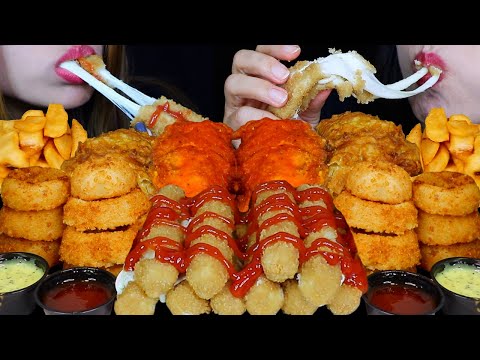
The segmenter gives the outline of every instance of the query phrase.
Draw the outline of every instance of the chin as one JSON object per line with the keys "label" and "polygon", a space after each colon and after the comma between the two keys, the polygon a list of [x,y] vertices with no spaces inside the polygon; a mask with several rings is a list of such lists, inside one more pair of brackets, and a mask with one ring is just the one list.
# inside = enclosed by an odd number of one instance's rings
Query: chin
{"label": "chin", "polygon": [[66,110],[74,109],[83,105],[88,102],[91,98],[93,94],[94,90],[90,87],[86,88],[77,86],[75,88],[67,91],[62,92],[58,97],[56,97],[54,102],[62,104]]}

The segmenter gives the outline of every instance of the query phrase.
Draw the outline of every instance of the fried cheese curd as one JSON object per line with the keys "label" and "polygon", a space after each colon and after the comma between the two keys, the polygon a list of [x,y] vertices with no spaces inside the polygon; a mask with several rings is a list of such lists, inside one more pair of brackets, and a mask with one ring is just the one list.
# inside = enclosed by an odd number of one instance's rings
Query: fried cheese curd
{"label": "fried cheese curd", "polygon": [[360,112],[347,112],[335,115],[328,119],[323,119],[316,128],[317,133],[327,140],[328,156],[327,160],[328,168],[328,175],[325,183],[335,197],[345,188],[346,177],[352,166],[362,161],[374,162],[379,160],[395,164],[401,167],[411,176],[419,175],[422,171],[419,149],[416,145],[407,141],[400,125],[396,125],[391,121],[382,120],[378,117]]}
{"label": "fried cheese curd", "polygon": [[159,188],[168,184],[174,184],[182,187],[187,197],[192,197],[213,185],[229,188],[235,173],[235,158],[234,149],[231,143],[232,130],[223,123],[215,123],[209,120],[199,122],[179,121],[169,125],[161,135],[156,138],[153,148],[154,169],[153,174],[153,183]]}
{"label": "fried cheese curd", "polygon": [[233,139],[240,139],[241,143],[236,152],[239,172],[238,206],[240,211],[244,212],[248,210],[251,194],[255,186],[264,182],[272,180],[284,180],[296,187],[302,184],[308,183],[323,184],[327,176],[325,140],[316,134],[306,122],[287,120],[274,120],[265,118],[257,121],[250,121],[234,132]]}

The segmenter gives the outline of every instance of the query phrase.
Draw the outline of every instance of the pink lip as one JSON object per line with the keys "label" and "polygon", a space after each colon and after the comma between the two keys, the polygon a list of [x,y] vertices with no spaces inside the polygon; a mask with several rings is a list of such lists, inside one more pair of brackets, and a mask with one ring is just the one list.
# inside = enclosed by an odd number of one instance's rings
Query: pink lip
{"label": "pink lip", "polygon": [[95,50],[91,47],[87,45],[75,45],[70,48],[66,53],[59,58],[55,65],[55,73],[66,81],[72,84],[81,84],[85,82],[80,78],[69,71],[65,69],[59,67],[60,64],[66,61],[73,60],[83,57],[96,54]]}
{"label": "pink lip", "polygon": [[[435,85],[441,82],[446,72],[446,65],[442,58],[436,54],[431,52],[427,53],[421,52],[416,55],[415,60],[419,61],[423,66],[434,66],[442,70],[442,72],[438,81]],[[426,82],[432,75],[428,73],[417,82],[420,86],[421,85]],[[416,67],[414,70],[417,71]]]}

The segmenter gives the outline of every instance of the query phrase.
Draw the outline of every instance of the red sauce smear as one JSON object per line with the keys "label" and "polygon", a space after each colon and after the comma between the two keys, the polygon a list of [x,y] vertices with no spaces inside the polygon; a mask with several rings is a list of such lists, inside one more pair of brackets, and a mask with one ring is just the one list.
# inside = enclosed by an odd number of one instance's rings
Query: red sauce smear
{"label": "red sauce smear", "polygon": [[180,112],[176,112],[172,110],[170,110],[170,105],[168,101],[163,105],[158,105],[156,109],[153,113],[148,123],[148,128],[153,128],[157,122],[159,117],[162,113],[166,113],[170,115],[176,119],[186,121],[182,113]]}
{"label": "red sauce smear", "polygon": [[[143,237],[150,232],[150,228],[156,224],[167,224],[180,220],[180,214],[194,217],[186,230],[184,246],[166,238],[158,237],[139,242],[129,254],[125,263],[125,270],[133,270],[136,263],[148,249],[155,251],[155,257],[160,261],[172,264],[181,273],[185,271],[195,255],[202,253],[210,255],[220,261],[225,267],[232,281],[230,290],[234,296],[243,297],[262,274],[261,257],[266,247],[280,241],[292,244],[299,252],[300,263],[307,261],[313,256],[320,255],[332,266],[339,264],[345,278],[344,283],[358,288],[365,294],[367,287],[366,273],[360,261],[352,250],[353,239],[344,218],[338,212],[334,212],[333,201],[330,195],[325,189],[314,187],[301,191],[297,191],[285,181],[272,181],[260,185],[253,193],[252,197],[254,201],[262,191],[275,191],[282,190],[289,191],[298,202],[310,201],[314,202],[323,201],[326,206],[312,206],[299,209],[297,204],[285,193],[273,194],[265,199],[244,216],[248,219],[249,225],[246,236],[237,241],[228,234],[209,225],[203,225],[193,230],[199,224],[209,217],[217,218],[233,229],[235,222],[218,214],[207,211],[196,217],[196,212],[206,202],[214,200],[222,201],[235,210],[234,199],[227,189],[220,187],[212,187],[191,198],[186,198],[179,202],[174,202],[164,197],[156,197],[152,198],[156,205],[152,209],[153,215],[149,215],[141,233]],[[216,247],[200,242],[190,247],[190,243],[205,234],[210,234],[226,242],[240,260],[250,260],[241,271],[235,272],[233,265],[228,261]],[[284,232],[278,232],[260,241],[260,231],[283,221],[292,221],[297,225],[300,237]],[[337,230],[338,240],[334,241],[323,238],[316,239],[307,249],[302,239],[310,234],[321,230],[325,225]],[[258,227],[258,218],[267,212],[276,210],[288,210],[290,214],[283,212],[267,219]],[[247,250],[248,236],[257,231],[257,242]],[[238,218],[237,212],[234,218]]]}
{"label": "red sauce smear", "polygon": [[371,290],[368,298],[370,303],[380,309],[394,314],[403,315],[420,315],[430,313],[435,309],[437,305],[432,297],[427,292],[422,289],[407,285],[389,284],[385,284]]}
{"label": "red sauce smear", "polygon": [[99,282],[93,281],[75,281],[62,283],[51,289],[44,295],[42,300],[45,305],[53,310],[61,312],[79,312],[93,309],[108,302],[112,295],[112,292]]}

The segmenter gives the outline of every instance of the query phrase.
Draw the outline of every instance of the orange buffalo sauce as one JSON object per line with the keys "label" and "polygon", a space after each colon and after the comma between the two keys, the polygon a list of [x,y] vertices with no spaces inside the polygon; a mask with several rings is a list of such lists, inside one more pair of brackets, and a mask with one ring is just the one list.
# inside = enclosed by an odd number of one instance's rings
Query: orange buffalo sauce
{"label": "orange buffalo sauce", "polygon": [[[191,198],[186,198],[180,202],[159,198],[155,199],[157,206],[152,208],[153,215],[149,214],[139,237],[139,241],[127,257],[124,268],[131,271],[137,262],[147,250],[152,250],[159,261],[170,263],[181,273],[185,272],[194,256],[201,253],[210,255],[218,260],[225,266],[231,281],[230,292],[237,297],[243,297],[263,273],[261,257],[266,247],[279,241],[291,243],[299,252],[301,264],[314,256],[320,255],[331,265],[340,264],[345,283],[358,288],[364,293],[367,289],[367,280],[365,271],[352,246],[352,238],[343,216],[334,210],[332,198],[326,190],[319,187],[313,187],[299,192],[286,181],[272,181],[260,185],[252,194],[253,202],[262,191],[283,189],[289,191],[297,201],[323,201],[327,207],[317,206],[299,208],[286,193],[271,195],[252,209],[242,220],[235,211],[235,222],[248,221],[247,235],[237,240],[225,232],[208,225],[203,225],[194,230],[195,226],[208,217],[216,217],[231,227],[235,225],[231,220],[212,212],[206,212],[193,219],[185,229],[186,238],[183,245],[166,238],[158,237],[142,241],[151,227],[158,223],[172,223],[184,216],[194,217],[201,205],[208,201],[215,200],[221,201],[234,209],[234,199],[226,189],[221,187],[212,187]],[[235,272],[235,268],[216,247],[203,243],[189,244],[204,234],[211,234],[227,242],[234,253],[239,259],[247,262],[241,270]],[[300,237],[283,232],[279,232],[259,241],[259,233],[265,228],[286,220],[294,222],[299,230]],[[319,230],[324,226],[330,226],[337,230],[338,238],[337,242],[322,238],[317,239],[307,248],[302,240],[309,234]],[[280,213],[266,220],[259,226],[257,220],[264,212],[286,208],[292,214]],[[257,242],[246,250],[246,238],[255,232],[257,233]]]}

